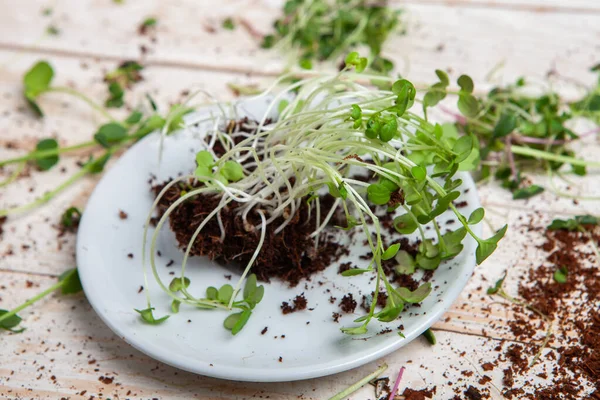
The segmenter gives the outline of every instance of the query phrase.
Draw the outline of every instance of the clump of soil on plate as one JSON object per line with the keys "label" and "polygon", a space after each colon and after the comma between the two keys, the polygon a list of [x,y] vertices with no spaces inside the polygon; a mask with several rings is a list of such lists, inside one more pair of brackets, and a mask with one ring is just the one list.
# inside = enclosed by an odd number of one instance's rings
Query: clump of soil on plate
{"label": "clump of soil on plate", "polygon": [[[337,243],[336,237],[330,232],[322,233],[317,249],[311,234],[317,227],[317,222],[313,215],[309,220],[309,209],[306,201],[302,201],[300,206],[291,222],[279,233],[273,233],[284,220],[282,216],[268,225],[264,243],[252,267],[252,271],[260,281],[268,281],[272,278],[278,278],[286,282],[295,287],[303,278],[308,278],[317,271],[323,270],[348,252],[347,248]],[[233,201],[219,213],[226,238],[221,242],[221,229],[216,218],[208,222],[193,244],[190,252],[191,256],[205,256],[218,263],[239,265],[242,269],[246,267],[257,247],[260,239],[260,232],[247,229],[237,211],[238,203]],[[169,224],[181,249],[186,247],[197,228],[204,220],[220,203],[220,197],[210,194],[201,194],[178,206],[170,216]],[[157,207],[159,218],[171,204],[181,197],[182,193],[201,186],[197,183],[190,182],[171,187],[162,198]],[[260,225],[260,215],[251,212],[248,216],[248,222],[252,225]],[[320,198],[324,207],[331,207],[334,198],[328,195]],[[164,188],[165,183],[151,188],[156,195]]]}

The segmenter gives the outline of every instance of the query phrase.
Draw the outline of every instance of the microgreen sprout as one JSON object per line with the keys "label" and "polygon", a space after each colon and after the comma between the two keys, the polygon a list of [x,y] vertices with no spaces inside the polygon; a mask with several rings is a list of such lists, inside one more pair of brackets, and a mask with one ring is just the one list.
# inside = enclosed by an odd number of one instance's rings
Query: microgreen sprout
{"label": "microgreen sprout", "polygon": [[81,217],[81,212],[78,208],[74,207],[70,207],[65,211],[61,217],[61,225],[65,228],[72,228],[79,224]]}
{"label": "microgreen sprout", "polygon": [[529,364],[530,367],[534,365],[542,354],[544,349],[547,345],[552,335],[552,319],[535,307],[510,295],[504,290],[503,286],[507,276],[507,272],[505,272],[503,276],[496,281],[495,285],[487,289],[487,295],[496,295],[506,300],[510,303],[523,307],[533,312],[539,316],[545,321],[547,328],[543,342],[538,351]]}
{"label": "microgreen sprout", "polygon": [[[373,272],[376,276],[373,298],[377,298],[380,290],[387,294],[387,304],[379,309],[373,300],[368,313],[356,319],[357,326],[343,327],[342,331],[348,334],[365,334],[370,321],[392,322],[398,318],[407,304],[422,302],[432,291],[431,283],[425,283],[414,290],[393,285],[384,272],[381,262],[394,259],[403,270],[434,270],[463,250],[463,241],[468,234],[477,242],[476,263],[482,263],[495,249],[508,228],[503,227],[490,238],[480,238],[472,228],[484,218],[484,210],[480,208],[465,216],[454,206],[462,181],[455,176],[459,169],[472,170],[478,165],[479,151],[477,140],[470,135],[459,137],[456,131],[431,122],[410,110],[419,99],[416,88],[407,80],[390,81],[390,90],[373,90],[356,83],[368,61],[353,52],[346,57],[346,66],[337,76],[319,75],[292,84],[284,93],[295,91],[296,98],[280,103],[281,95],[275,95],[268,110],[280,109],[278,121],[266,125],[266,116],[257,122],[256,133],[243,135],[229,129],[230,124],[215,124],[210,136],[220,140],[226,151],[217,158],[209,141],[196,153],[196,169],[192,175],[179,177],[162,188],[149,212],[142,242],[142,262],[145,269],[147,257],[153,275],[161,289],[179,303],[196,307],[235,311],[225,319],[224,326],[235,334],[241,329],[262,297],[262,286],[259,298],[247,297],[247,290],[238,301],[241,286],[254,287],[255,278],[248,274],[262,249],[267,229],[273,224],[273,233],[278,234],[290,223],[303,201],[311,207],[311,218],[323,219],[311,235],[317,247],[323,230],[338,209],[347,219],[343,230],[356,229],[363,232],[372,254],[370,263],[344,272],[345,277]],[[249,235],[256,235],[259,241],[237,284],[208,289],[205,297],[193,297],[184,286],[170,287],[160,279],[155,260],[157,238],[162,227],[177,207],[192,197],[206,195],[217,196],[219,203],[201,222],[188,242],[181,265],[181,278],[185,277],[186,265],[194,242],[211,220],[220,221],[222,209],[233,206]],[[395,215],[394,225],[399,234],[420,233],[421,240],[416,257],[412,258],[399,244],[384,247],[381,221],[372,210],[371,206],[382,206]],[[149,223],[159,201],[172,186],[182,182],[194,183],[162,213],[149,242],[150,248],[146,247]],[[436,219],[446,211],[453,212],[462,226],[454,231],[442,233]],[[461,76],[459,83],[465,110],[471,106],[473,85],[470,79]],[[319,193],[327,192],[335,198],[332,209],[321,212]],[[374,178],[369,183],[353,179],[350,167],[368,172]],[[434,239],[425,237],[423,225],[431,224],[436,234]],[[228,234],[220,224],[222,241]],[[148,307],[151,308],[150,293],[146,290]]]}
{"label": "microgreen sprout", "polygon": [[[119,150],[144,137],[154,131],[164,128],[168,119],[169,123],[165,133],[169,133],[181,126],[183,115],[189,112],[189,108],[174,105],[165,119],[158,114],[156,104],[149,98],[151,113],[144,112],[140,109],[135,109],[122,123],[114,119],[106,109],[83,94],[68,87],[51,86],[55,70],[45,61],[39,61],[26,73],[23,79],[23,95],[29,105],[39,116],[43,116],[43,112],[37,101],[41,95],[52,92],[68,94],[82,100],[105,117],[109,122],[101,125],[94,135],[93,140],[69,146],[60,146],[56,139],[48,138],[40,140],[37,144],[35,150],[25,155],[3,160],[0,160],[0,167],[11,164],[18,164],[18,167],[10,178],[0,183],[1,187],[15,180],[23,170],[27,163],[33,163],[40,171],[48,171],[58,164],[61,155],[83,149],[98,147],[105,148],[105,153],[96,158],[91,158],[82,168],[60,185],[29,204],[7,209],[0,209],[0,217],[32,209],[49,201],[56,195],[87,174],[96,174],[102,172],[107,161]],[[141,79],[139,72],[142,68],[139,64],[132,62],[122,63],[118,69],[106,75],[105,79],[111,84],[115,84],[127,86]]]}
{"label": "microgreen sprout", "polygon": [[42,292],[28,300],[22,304],[9,311],[0,309],[0,328],[16,333],[24,332],[25,328],[15,329],[23,320],[16,314],[55,291],[60,289],[60,290],[63,295],[74,294],[83,290],[78,275],[77,269],[70,269],[61,274],[58,282]]}
{"label": "microgreen sprout", "polygon": [[[482,162],[478,169],[481,180],[486,180],[494,178],[501,181],[503,187],[511,191],[514,199],[526,199],[544,192],[544,187],[531,183],[523,173],[529,170],[547,171],[549,175],[566,165],[570,166],[571,172],[577,175],[585,175],[587,167],[600,166],[598,162],[578,159],[567,145],[581,137],[570,128],[572,120],[578,117],[583,117],[600,124],[600,83],[581,100],[569,103],[558,94],[552,91],[536,96],[530,94],[531,91],[525,79],[521,78],[511,85],[492,89],[486,97],[476,98],[473,94],[473,81],[463,74],[458,80],[460,91],[456,93],[448,90],[449,82],[447,75],[441,71],[436,71],[441,81],[431,86],[423,101],[424,108],[436,105],[450,93],[458,95],[458,107],[462,115],[457,116],[456,128],[463,134],[472,136],[478,142]],[[598,72],[598,67],[591,69]]]}
{"label": "microgreen sprout", "polygon": [[398,29],[400,11],[388,8],[386,0],[375,2],[364,0],[337,0],[333,1],[319,0],[287,0],[283,7],[283,17],[274,22],[274,33],[263,37],[262,48],[278,47],[285,51],[293,52],[300,66],[305,69],[311,69],[312,61],[336,60],[358,46],[362,45],[369,47],[373,62],[371,66],[376,71],[387,74],[393,67],[392,62],[381,55],[383,45],[390,33]]}

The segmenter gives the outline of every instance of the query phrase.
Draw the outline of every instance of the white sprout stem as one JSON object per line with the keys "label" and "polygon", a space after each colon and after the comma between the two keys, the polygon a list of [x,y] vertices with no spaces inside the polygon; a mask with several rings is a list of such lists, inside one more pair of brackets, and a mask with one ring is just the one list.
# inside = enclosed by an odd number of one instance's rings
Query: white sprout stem
{"label": "white sprout stem", "polygon": [[146,258],[146,250],[147,236],[150,225],[150,222],[157,206],[162,198],[170,188],[179,182],[184,181],[182,180],[193,178],[193,175],[187,175],[175,179],[168,183],[160,192],[154,201],[151,207],[145,222],[144,226],[142,246],[142,263],[144,278],[144,284],[147,289],[145,292],[148,307],[150,307],[150,298],[148,281],[147,277]]}
{"label": "white sprout stem", "polygon": [[261,250],[266,236],[267,226],[266,219],[262,210],[257,211],[261,218],[261,233],[258,245],[252,257],[248,263],[242,275],[238,281],[236,285],[232,296],[229,303],[228,308],[231,309],[234,301],[240,289],[242,283],[246,277],[248,273],[254,262],[258,256]]}

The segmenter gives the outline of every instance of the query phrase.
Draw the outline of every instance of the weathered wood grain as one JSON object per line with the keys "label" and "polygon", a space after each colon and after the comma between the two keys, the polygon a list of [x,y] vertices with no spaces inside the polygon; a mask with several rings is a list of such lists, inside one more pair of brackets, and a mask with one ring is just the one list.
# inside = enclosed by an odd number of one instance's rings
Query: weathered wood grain
{"label": "weathered wood grain", "polygon": [[[220,1],[217,8],[212,1],[127,1],[121,7],[108,0],[62,1],[51,3],[54,13],[48,18],[41,13],[50,3],[40,0],[26,2],[7,0],[0,5],[0,159],[25,153],[41,138],[52,136],[69,145],[89,139],[101,119],[80,103],[54,93],[40,101],[49,116],[40,122],[26,110],[20,96],[20,82],[24,71],[37,59],[47,59],[57,68],[56,83],[73,85],[101,102],[104,98],[103,71],[114,68],[121,60],[141,58],[140,46],[147,46],[145,78],[126,98],[132,107],[149,91],[164,106],[179,100],[181,92],[197,82],[221,100],[232,99],[227,82],[264,84],[286,66],[286,59],[258,49],[257,41],[242,28],[232,32],[221,30],[219,21],[231,15],[248,20],[259,32],[266,32],[279,11],[280,1]],[[0,398],[99,398],[129,398],[208,399],[287,398],[325,399],[375,369],[376,363],[331,377],[282,385],[242,384],[204,378],[171,368],[147,358],[114,335],[95,315],[82,294],[71,297],[52,296],[22,314],[27,330],[21,336],[0,332],[3,359],[0,363]],[[565,76],[588,83],[596,79],[586,69],[598,60],[600,29],[600,4],[593,0],[421,0],[394,2],[406,10],[405,20],[411,34],[393,38],[386,50],[403,74],[423,83],[431,80],[434,68],[450,68],[455,74],[470,73],[477,82],[484,82],[489,72],[503,63],[492,81],[508,81],[524,74],[542,80],[551,68]],[[438,344],[434,350],[421,339],[385,358],[392,380],[401,366],[408,367],[403,383],[414,388],[437,385],[437,398],[451,398],[457,383],[467,382],[478,387],[486,386],[494,398],[502,398],[492,385],[501,386],[503,362],[490,372],[480,371],[480,363],[494,359],[493,350],[504,338],[506,347],[514,338],[509,326],[513,310],[484,293],[505,270],[509,270],[508,289],[513,294],[518,277],[545,259],[545,253],[536,247],[542,239],[518,226],[533,217],[542,225],[556,215],[600,213],[597,201],[572,201],[547,192],[534,200],[514,203],[506,192],[490,184],[480,189],[481,200],[489,207],[488,220],[496,228],[509,221],[512,229],[495,254],[475,272],[464,293],[435,326]],[[96,180],[87,178],[36,212],[8,219],[0,246],[0,308],[11,308],[55,282],[54,277],[74,264],[74,235],[58,238],[55,226],[62,211],[70,205],[84,206]],[[31,200],[66,177],[57,169],[44,174],[34,171],[11,187],[0,189],[0,207]],[[560,189],[600,197],[597,170],[584,178],[571,178],[576,184],[559,182]],[[137,26],[146,16],[158,16],[157,42],[136,33]],[[588,159],[596,159],[599,145],[592,135],[577,153]],[[61,164],[70,173],[85,154],[64,158]],[[543,371],[550,372],[554,363],[545,356],[529,376]],[[353,399],[373,399],[372,388],[364,388]],[[60,36],[42,37],[50,23],[61,31]],[[561,332],[549,345],[558,346],[568,333]],[[483,386],[477,382],[484,373],[493,379]],[[100,376],[115,378],[110,385],[99,381]],[[534,181],[548,183],[544,176],[533,176]],[[0,180],[11,170],[7,167],[0,175]],[[461,371],[474,371],[470,378]],[[535,340],[544,337],[541,329]]]}
{"label": "weathered wood grain", "polygon": [[[276,75],[289,65],[288,60],[276,52],[261,50],[257,39],[240,26],[234,31],[223,30],[220,25],[223,19],[230,16],[247,21],[257,32],[268,33],[272,22],[279,14],[280,2],[226,0],[216,8],[211,1],[178,0],[167,3],[155,1],[115,3],[87,0],[73,3],[57,2],[50,17],[41,14],[47,3],[39,1],[26,8],[18,7],[0,12],[0,20],[4,33],[0,39],[0,48],[55,53],[74,57],[87,56],[116,60],[142,57],[146,64],[185,68]],[[430,81],[434,68],[448,68],[458,72],[471,74],[479,82],[483,82],[492,69],[504,64],[500,74],[509,80],[522,75],[543,78],[550,69],[566,70],[571,77],[588,81],[593,78],[586,75],[588,68],[597,61],[599,26],[599,15],[584,9],[573,14],[510,9],[517,1],[497,3],[509,6],[499,8],[475,7],[471,4],[488,4],[480,1],[449,3],[432,1],[426,4],[415,2],[403,5],[405,12],[403,20],[409,32],[407,36],[395,35],[389,41],[383,53],[395,61],[399,72],[417,81]],[[147,16],[155,16],[160,20],[155,34],[142,36],[137,33],[138,26]],[[62,30],[58,36],[45,35],[45,28],[51,24]],[[149,49],[143,58],[140,48],[143,44]],[[580,2],[596,8],[597,2]],[[544,4],[532,1],[526,4]]]}

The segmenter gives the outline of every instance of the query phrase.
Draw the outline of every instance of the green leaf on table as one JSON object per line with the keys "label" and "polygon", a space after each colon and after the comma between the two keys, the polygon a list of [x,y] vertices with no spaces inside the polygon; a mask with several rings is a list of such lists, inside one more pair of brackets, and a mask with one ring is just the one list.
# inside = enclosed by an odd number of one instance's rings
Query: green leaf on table
{"label": "green leaf on table", "polygon": [[112,153],[108,152],[96,159],[92,158],[86,163],[84,167],[88,169],[88,171],[92,174],[96,174],[102,172],[106,164],[110,158]]}
{"label": "green leaf on table", "polygon": [[566,266],[562,266],[554,272],[553,277],[556,282],[562,284],[566,283],[567,281],[568,274],[568,270]]}
{"label": "green leaf on table", "polygon": [[70,207],[65,211],[61,217],[61,225],[66,228],[70,228],[74,226],[78,223],[81,218],[81,212],[78,208],[74,207]]}
{"label": "green leaf on table", "polygon": [[469,76],[465,75],[462,75],[458,78],[457,83],[461,89],[461,91],[463,91],[467,93],[472,93],[474,89],[474,85],[473,81]]}
{"label": "green leaf on table", "polygon": [[[57,164],[59,160],[59,154],[51,155],[42,158],[36,159],[36,163],[39,169],[43,171],[47,171]],[[38,142],[36,146],[36,151],[53,150],[58,149],[58,142],[54,139],[50,138],[48,139],[43,139]]]}
{"label": "green leaf on table", "polygon": [[431,345],[435,345],[437,342],[436,338],[432,330],[430,329],[428,329],[422,334]]}
{"label": "green leaf on table", "polygon": [[487,290],[487,294],[491,294],[490,295],[498,293],[498,292],[502,287],[507,275],[506,271],[502,277],[503,278],[498,279],[493,287],[488,288]]}
{"label": "green leaf on table", "polygon": [[127,118],[124,122],[128,125],[132,125],[140,122],[143,116],[143,113],[137,110],[134,110]]}
{"label": "green leaf on table", "polygon": [[78,269],[74,268],[64,272],[64,273],[59,276],[59,282],[62,282],[61,291],[62,294],[74,294],[82,291],[83,290],[81,282],[78,273]]}
{"label": "green leaf on table", "polygon": [[448,86],[450,83],[449,77],[447,73],[444,71],[437,69],[436,68],[435,73],[440,81],[444,86]]}
{"label": "green leaf on table", "polygon": [[493,132],[493,136],[497,138],[506,136],[511,133],[516,129],[517,123],[516,117],[513,114],[503,113],[498,121],[495,126]]}
{"label": "green leaf on table", "polygon": [[158,319],[156,319],[153,315],[153,310],[156,310],[152,307],[142,310],[135,309],[135,311],[139,313],[143,321],[151,325],[158,325],[162,323],[168,319],[171,316],[167,315]]}
{"label": "green leaf on table", "polygon": [[121,85],[117,82],[110,82],[108,88],[109,96],[105,102],[105,106],[111,108],[121,108],[124,104],[124,91]]}
{"label": "green leaf on table", "polygon": [[232,18],[230,17],[226,18],[222,21],[222,27],[225,29],[230,30],[234,30],[235,28],[235,24]]}
{"label": "green leaf on table", "polygon": [[25,74],[23,80],[25,98],[33,100],[41,93],[49,89],[52,80],[54,75],[54,71],[48,62],[44,61],[39,61]]}
{"label": "green leaf on table", "polygon": [[[23,332],[26,328],[17,329],[13,329],[21,323],[22,320],[23,319],[16,314],[0,321],[0,329],[7,330],[14,333],[19,333]],[[0,309],[0,318],[9,312],[8,310]]]}
{"label": "green leaf on table", "polygon": [[532,185],[525,187],[517,189],[513,192],[513,199],[527,199],[542,193],[544,190],[544,188],[538,185],[532,184]]}
{"label": "green leaf on table", "polygon": [[574,217],[567,220],[557,219],[553,220],[551,224],[546,228],[549,230],[556,230],[563,229],[571,231],[577,230],[583,228],[582,225],[600,225],[600,219],[591,215],[580,215]]}
{"label": "green leaf on table", "polygon": [[97,132],[94,136],[95,141],[105,148],[108,148],[115,144],[119,142],[127,136],[127,130],[122,124],[111,122],[100,126]]}

